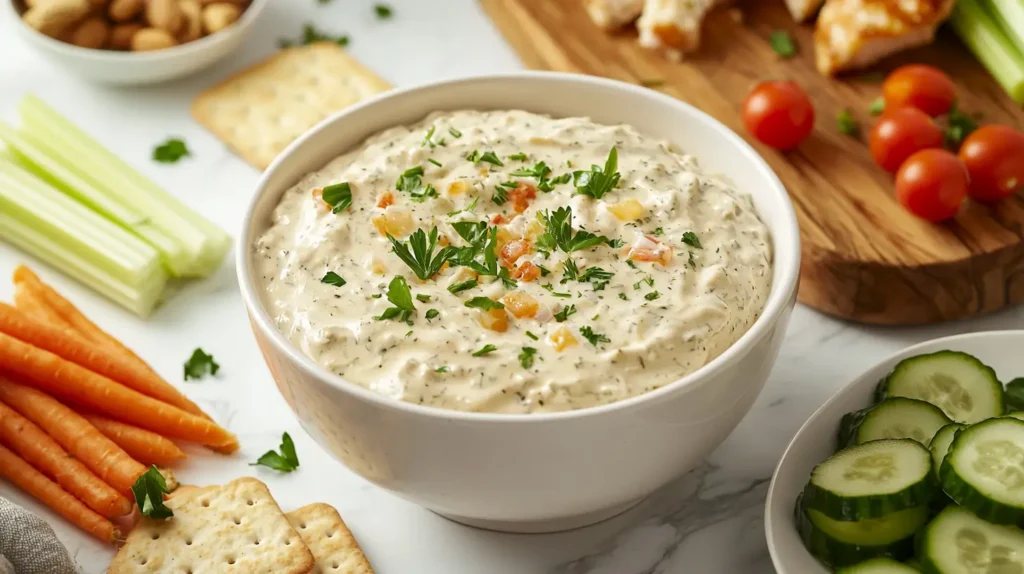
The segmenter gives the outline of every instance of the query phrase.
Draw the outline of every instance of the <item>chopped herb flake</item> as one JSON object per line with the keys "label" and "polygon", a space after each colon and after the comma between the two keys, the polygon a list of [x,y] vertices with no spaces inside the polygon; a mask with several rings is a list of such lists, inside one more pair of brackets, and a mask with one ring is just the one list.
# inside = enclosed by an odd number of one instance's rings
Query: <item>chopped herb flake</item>
{"label": "chopped herb flake", "polygon": [[454,294],[476,287],[478,283],[477,279],[470,279],[465,281],[454,284],[448,287],[448,291]]}
{"label": "chopped herb flake", "polygon": [[595,333],[590,326],[584,326],[580,328],[580,332],[592,345],[596,346],[600,343],[606,343],[610,342],[610,339],[604,335],[599,333]]}
{"label": "chopped herb flake", "polygon": [[883,97],[880,96],[874,100],[869,107],[869,113],[873,116],[877,116],[883,113],[885,109],[885,101]]}
{"label": "chopped herb flake", "polygon": [[161,163],[175,163],[184,157],[191,155],[186,144],[182,139],[176,138],[170,138],[153,149],[152,159]]}
{"label": "chopped herb flake", "polygon": [[551,251],[556,247],[567,253],[590,248],[602,244],[606,244],[615,247],[621,244],[604,236],[598,236],[581,228],[574,234],[572,228],[572,212],[570,207],[561,207],[553,213],[547,211],[537,214],[540,221],[545,224],[546,232],[537,238],[537,246],[542,249]]}
{"label": "chopped herb flake", "polygon": [[196,348],[188,360],[184,363],[184,380],[187,381],[191,379],[196,380],[203,379],[206,375],[215,376],[220,368],[219,364],[215,361],[212,355],[206,353],[200,348]]}
{"label": "chopped herb flake", "polygon": [[660,294],[657,290],[650,292],[643,297],[648,301],[652,301],[657,299],[660,298]]}
{"label": "chopped herb flake", "polygon": [[472,352],[472,356],[477,357],[483,356],[488,354],[498,349],[494,344],[487,344],[480,349],[473,353]]}
{"label": "chopped herb flake", "polygon": [[428,162],[438,167],[443,167],[443,164],[432,158],[428,158]]}
{"label": "chopped herb flake", "polygon": [[512,154],[508,156],[508,159],[515,161],[526,161],[528,158],[527,154],[521,152],[519,153]]}
{"label": "chopped herb flake", "polygon": [[453,127],[449,127],[448,131],[453,137],[457,139],[462,137],[462,132]]}
{"label": "chopped herb flake", "polygon": [[376,4],[374,7],[375,13],[378,19],[382,19],[383,20],[392,18],[393,14],[393,9],[389,6],[385,4]]}
{"label": "chopped herb flake", "polygon": [[435,372],[440,373],[444,373],[448,372],[448,367],[446,366],[440,366],[435,369]]}
{"label": "chopped herb flake", "polygon": [[423,294],[417,294],[416,297],[417,300],[424,303],[430,302],[431,298],[429,295]]}
{"label": "chopped herb flake", "polygon": [[530,331],[526,331],[525,334],[530,338],[536,341],[539,340],[539,337]]}
{"label": "chopped herb flake", "polygon": [[600,199],[607,193],[617,186],[622,175],[617,172],[618,157],[616,148],[612,146],[603,169],[594,164],[589,171],[573,171],[573,183],[577,189],[577,193],[590,196],[596,199]]}
{"label": "chopped herb flake", "polygon": [[470,299],[465,302],[465,307],[477,308],[485,311],[489,311],[493,309],[504,309],[504,305],[500,302],[491,299],[487,297],[479,296]]}
{"label": "chopped herb flake", "polygon": [[352,203],[352,192],[349,182],[341,182],[341,183],[329,185],[323,188],[321,192],[321,199],[332,208],[332,213],[336,214],[348,208]]}
{"label": "chopped herb flake", "polygon": [[700,249],[702,246],[700,241],[698,237],[693,231],[688,231],[683,233],[682,239],[683,243],[692,247]]}
{"label": "chopped herb flake", "polygon": [[568,317],[576,313],[577,311],[575,305],[569,305],[564,307],[558,312],[554,314],[554,318],[555,318],[557,322],[562,322],[566,321]]}
{"label": "chopped herb flake", "polygon": [[340,287],[345,285],[346,283],[345,279],[333,271],[330,271],[325,274],[321,280],[322,283],[326,284]]}
{"label": "chopped herb flake", "polygon": [[797,54],[797,50],[792,38],[788,32],[784,31],[775,31],[770,34],[770,43],[773,51],[783,59],[791,58]]}
{"label": "chopped herb flake", "polygon": [[524,369],[528,369],[532,367],[534,363],[534,357],[537,352],[537,348],[527,347],[523,347],[518,357],[520,364]]}
{"label": "chopped herb flake", "polygon": [[840,133],[850,136],[855,136],[859,134],[860,128],[858,123],[849,109],[842,109],[837,116],[837,128]]}
{"label": "chopped herb flake", "polygon": [[436,309],[430,309],[425,313],[425,317],[428,321],[435,318],[439,316],[439,311]]}

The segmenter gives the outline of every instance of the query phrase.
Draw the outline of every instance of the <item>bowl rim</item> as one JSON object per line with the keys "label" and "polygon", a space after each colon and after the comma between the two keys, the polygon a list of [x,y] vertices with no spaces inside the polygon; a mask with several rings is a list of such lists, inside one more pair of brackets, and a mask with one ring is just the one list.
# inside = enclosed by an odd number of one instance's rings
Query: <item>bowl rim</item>
{"label": "bowl rim", "polygon": [[[779,496],[776,489],[781,488],[778,483],[780,473],[800,437],[811,427],[817,424],[818,420],[824,417],[834,404],[838,403],[861,384],[877,384],[876,380],[866,379],[866,375],[882,365],[896,362],[906,357],[932,351],[926,350],[970,340],[997,337],[1024,335],[1024,329],[1002,329],[958,334],[927,340],[898,350],[875,362],[848,380],[819,407],[807,419],[798,429],[788,443],[774,469],[766,496],[764,510],[764,526],[766,542],[774,568],[781,568],[786,566],[778,556],[779,543],[777,539],[776,528],[788,527],[790,525],[777,525],[772,519]],[[792,511],[784,509],[784,516],[792,516]]]}
{"label": "bowl rim", "polygon": [[[385,408],[442,420],[518,424],[566,421],[595,417],[610,413],[629,410],[706,381],[722,371],[735,359],[747,353],[759,341],[771,333],[771,329],[785,313],[795,295],[799,274],[801,252],[799,230],[794,207],[781,181],[764,159],[741,137],[722,123],[690,104],[649,88],[600,77],[562,72],[536,71],[515,72],[477,75],[435,81],[387,91],[326,118],[291,143],[262,174],[246,208],[238,237],[246,244],[236,246],[236,270],[242,297],[253,324],[275,348],[306,374],[325,384]],[[626,98],[637,100],[654,99],[675,107],[694,122],[701,122],[720,132],[739,154],[744,155],[765,180],[766,188],[775,194],[781,205],[777,232],[773,231],[773,286],[761,314],[744,334],[720,355],[696,371],[656,389],[620,401],[582,409],[544,413],[494,413],[450,410],[396,400],[344,379],[317,364],[292,344],[274,324],[263,304],[251,274],[249,238],[254,228],[254,211],[261,198],[268,192],[268,182],[280,164],[298,152],[315,135],[352,116],[383,105],[392,100],[409,97],[423,91],[442,89],[457,90],[463,85],[490,82],[515,82],[524,80],[584,84],[621,91]],[[790,264],[784,267],[779,266],[778,247],[780,243],[792,245]],[[778,240],[787,234],[788,241]],[[423,110],[425,116],[432,110]]]}
{"label": "bowl rim", "polygon": [[122,64],[129,61],[152,63],[186,56],[200,52],[226,39],[227,35],[235,33],[251,25],[271,0],[251,0],[250,4],[243,11],[239,19],[224,29],[213,34],[207,35],[193,41],[163,49],[144,52],[123,51],[82,47],[47,36],[25,23],[16,5],[17,0],[0,0],[9,6],[15,24],[35,42],[50,50],[58,52],[65,56],[84,59],[111,64]]}

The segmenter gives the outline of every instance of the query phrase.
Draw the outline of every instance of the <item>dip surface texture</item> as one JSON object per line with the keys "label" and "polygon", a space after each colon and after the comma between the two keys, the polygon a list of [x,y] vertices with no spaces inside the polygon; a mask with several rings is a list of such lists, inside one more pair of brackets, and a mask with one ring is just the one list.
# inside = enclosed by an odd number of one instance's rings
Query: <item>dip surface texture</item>
{"label": "dip surface texture", "polygon": [[[271,224],[254,246],[266,307],[282,332],[311,359],[350,382],[397,399],[445,409],[508,413],[531,413],[584,408],[615,402],[661,387],[697,370],[734,344],[761,313],[771,286],[772,257],[770,236],[748,199],[721,180],[701,173],[696,160],[627,126],[603,126],[584,118],[555,119],[521,111],[435,113],[416,125],[386,130],[307,177],[283,195]],[[444,249],[449,262],[425,281],[395,252],[386,232],[408,247],[412,233],[438,229],[434,258]],[[346,190],[327,186],[347,182],[352,204],[334,214],[325,199],[336,205]],[[571,226],[566,234],[566,208],[571,209]],[[613,147],[618,160],[605,168]]]}

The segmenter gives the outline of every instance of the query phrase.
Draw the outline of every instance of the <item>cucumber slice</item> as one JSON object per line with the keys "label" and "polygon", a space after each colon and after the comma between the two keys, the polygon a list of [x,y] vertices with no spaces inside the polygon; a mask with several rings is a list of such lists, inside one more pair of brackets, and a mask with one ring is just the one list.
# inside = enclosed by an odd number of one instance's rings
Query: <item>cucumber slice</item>
{"label": "cucumber slice", "polygon": [[924,572],[931,574],[1019,573],[1024,571],[1024,532],[1014,527],[999,526],[988,523],[963,508],[951,506],[945,509],[926,527],[921,536],[919,558]]}
{"label": "cucumber slice", "polygon": [[894,396],[866,409],[844,415],[840,428],[840,442],[846,437],[847,445],[860,444],[879,439],[913,439],[927,447],[939,429],[952,422],[936,405],[920,400]]}
{"label": "cucumber slice", "polygon": [[919,574],[919,570],[890,558],[881,557],[883,558],[876,558],[848,567],[838,569],[835,574]]}
{"label": "cucumber slice", "polygon": [[882,518],[861,521],[835,521],[814,510],[804,510],[799,516],[798,527],[806,548],[819,560],[830,567],[840,567],[854,565],[875,557],[909,558],[913,553],[914,535],[927,521],[929,514],[927,507],[918,507],[892,513]]}
{"label": "cucumber slice", "polygon": [[959,431],[955,436],[940,470],[940,479],[943,489],[951,499],[983,519],[996,524],[1014,524],[1024,518],[1024,421],[1009,417],[988,420]]}
{"label": "cucumber slice", "polygon": [[953,423],[942,427],[937,432],[931,441],[929,448],[930,448],[933,460],[933,466],[936,476],[938,476],[939,470],[957,431],[965,427],[957,423]]}
{"label": "cucumber slice", "polygon": [[880,384],[878,394],[883,398],[899,396],[923,400],[939,407],[955,422],[970,424],[1001,415],[1004,410],[1004,400],[1003,387],[992,369],[973,356],[965,353],[952,351],[941,351],[935,353],[911,357],[900,362]]}
{"label": "cucumber slice", "polygon": [[851,521],[877,518],[898,511],[927,504],[939,488],[933,472],[930,452],[919,443],[910,439],[892,439],[873,441],[840,451],[814,468],[809,482],[803,492],[803,503],[806,508],[816,510],[835,520]]}

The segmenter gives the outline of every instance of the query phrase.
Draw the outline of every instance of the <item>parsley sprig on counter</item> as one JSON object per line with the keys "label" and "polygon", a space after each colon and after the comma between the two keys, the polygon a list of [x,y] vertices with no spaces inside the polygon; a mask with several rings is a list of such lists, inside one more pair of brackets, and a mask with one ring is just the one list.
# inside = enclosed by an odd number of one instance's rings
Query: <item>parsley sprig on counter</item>
{"label": "parsley sprig on counter", "polygon": [[181,138],[169,138],[163,143],[154,148],[152,156],[153,160],[162,163],[175,163],[182,158],[191,155],[186,143]]}
{"label": "parsley sprig on counter", "polygon": [[207,353],[200,348],[196,348],[188,360],[184,363],[184,381],[192,379],[196,380],[204,378],[206,375],[215,376],[221,367],[214,359],[212,355]]}
{"label": "parsley sprig on counter", "polygon": [[254,463],[249,464],[252,466],[264,466],[282,472],[291,472],[295,470],[299,467],[299,462],[293,441],[288,433],[283,433],[280,448],[279,446],[280,453],[270,450],[265,453]]}
{"label": "parsley sprig on counter", "polygon": [[387,236],[393,246],[393,252],[410,267],[419,279],[426,280],[432,277],[439,272],[444,264],[455,252],[456,248],[450,246],[442,248],[435,253],[435,249],[437,245],[438,233],[437,227],[433,227],[428,235],[422,229],[418,229],[409,237],[408,244],[402,243],[389,234]]}
{"label": "parsley sprig on counter", "polygon": [[169,493],[166,481],[155,465],[151,465],[149,469],[141,475],[133,485],[131,489],[141,515],[155,519],[166,519],[173,516],[173,511],[164,504],[163,495]]}
{"label": "parsley sprig on counter", "polygon": [[395,276],[388,286],[387,298],[394,306],[384,310],[380,316],[374,318],[378,320],[384,320],[397,319],[412,325],[412,316],[416,309],[414,305],[411,291],[404,277],[400,276]]}
{"label": "parsley sprig on counter", "polygon": [[621,178],[621,174],[617,170],[617,149],[612,146],[603,169],[594,164],[589,171],[573,171],[573,183],[577,189],[577,193],[590,196],[596,199],[600,199],[617,186]]}
{"label": "parsley sprig on counter", "polygon": [[570,207],[561,207],[553,213],[546,211],[538,214],[538,218],[545,226],[546,232],[537,238],[537,248],[546,251],[551,251],[557,248],[566,253],[587,249],[602,244],[606,244],[612,247],[622,247],[622,240],[613,240],[606,237],[593,234],[581,228],[574,233],[572,227],[572,212]]}

